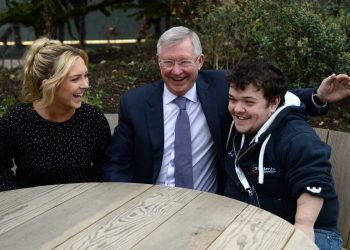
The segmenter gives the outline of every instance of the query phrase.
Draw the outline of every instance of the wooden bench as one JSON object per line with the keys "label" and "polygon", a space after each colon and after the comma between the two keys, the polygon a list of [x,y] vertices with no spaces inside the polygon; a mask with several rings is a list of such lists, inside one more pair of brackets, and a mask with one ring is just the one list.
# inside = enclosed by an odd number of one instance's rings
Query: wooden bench
{"label": "wooden bench", "polygon": [[[322,140],[329,144],[332,148],[331,162],[332,164],[332,171],[333,177],[335,181],[336,190],[338,195],[340,207],[340,211],[338,221],[338,226],[342,236],[343,240],[343,247],[350,249],[350,162],[348,157],[350,157],[350,134],[348,133],[317,128],[315,130],[318,134]],[[118,123],[118,114],[105,114],[106,117],[110,125],[113,134],[114,129]]]}
{"label": "wooden bench", "polygon": [[317,128],[315,130],[323,141],[327,142],[332,148],[331,160],[333,177],[335,181],[335,186],[338,196],[339,200],[340,210],[338,221],[338,226],[342,236],[343,240],[343,247],[350,249],[350,162],[348,157],[350,157],[350,134],[348,133]]}
{"label": "wooden bench", "polygon": [[107,119],[111,129],[111,133],[113,134],[115,128],[118,124],[118,114],[112,113],[108,113],[110,114],[104,114]]}

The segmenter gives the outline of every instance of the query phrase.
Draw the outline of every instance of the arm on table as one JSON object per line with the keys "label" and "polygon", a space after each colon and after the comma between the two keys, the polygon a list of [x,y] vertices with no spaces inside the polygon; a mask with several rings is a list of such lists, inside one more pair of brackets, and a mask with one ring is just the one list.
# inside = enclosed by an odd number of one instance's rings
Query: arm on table
{"label": "arm on table", "polygon": [[[331,150],[330,146],[323,142],[309,125],[305,123],[303,126],[299,126],[298,132],[294,134],[289,142],[283,148],[283,154],[281,154],[281,161],[284,161],[287,169],[286,176],[290,195],[297,199],[295,219],[295,228],[301,230],[314,240],[314,225],[317,220],[326,199],[334,197],[334,187],[331,174],[331,165],[329,161]],[[325,213],[321,214],[331,221],[336,218],[332,215],[326,215]]]}
{"label": "arm on table", "polygon": [[295,225],[294,223],[295,228],[304,232],[311,240],[315,241],[314,230],[314,224],[319,214],[323,204],[323,198],[314,196],[307,193],[302,193],[298,199],[297,202],[297,209],[295,219]]}

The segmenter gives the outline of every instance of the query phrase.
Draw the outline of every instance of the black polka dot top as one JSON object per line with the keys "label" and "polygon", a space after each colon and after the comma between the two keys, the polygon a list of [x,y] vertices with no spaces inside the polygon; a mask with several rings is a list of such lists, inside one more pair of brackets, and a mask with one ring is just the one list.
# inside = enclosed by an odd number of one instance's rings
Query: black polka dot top
{"label": "black polka dot top", "polygon": [[[24,104],[18,104],[7,112],[0,120],[0,190],[2,191],[11,189],[43,185],[67,183],[101,181],[102,179],[101,167],[104,160],[104,152],[111,135],[108,123],[104,115],[99,110],[86,104],[82,105],[69,120],[61,123],[57,123],[49,121],[43,118],[33,109],[32,105]],[[13,161],[16,165],[15,174],[11,169],[13,166]]]}

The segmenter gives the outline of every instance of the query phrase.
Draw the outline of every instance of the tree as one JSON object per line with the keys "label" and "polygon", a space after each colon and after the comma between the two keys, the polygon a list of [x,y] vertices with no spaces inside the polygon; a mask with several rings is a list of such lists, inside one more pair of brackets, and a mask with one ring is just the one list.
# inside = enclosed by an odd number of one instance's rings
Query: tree
{"label": "tree", "polygon": [[0,13],[0,25],[8,23],[19,23],[24,25],[33,27],[36,37],[45,36],[51,36],[54,27],[56,23],[68,23],[68,20],[79,13],[87,13],[98,10],[102,12],[106,15],[110,15],[110,10],[113,8],[123,8],[130,2],[126,0],[103,0],[98,3],[92,3],[80,8],[68,9],[64,6],[62,4],[60,0],[35,0],[21,1],[14,0],[8,1],[9,5],[9,9],[6,12]]}
{"label": "tree", "polygon": [[192,10],[192,15],[190,19],[184,19],[185,23],[199,33],[207,59],[214,68],[230,68],[234,62],[248,56],[262,56],[274,59],[288,76],[289,82],[296,87],[308,86],[318,84],[320,80],[334,72],[341,73],[350,72],[350,66],[348,62],[350,57],[347,34],[340,23],[340,19],[325,19],[321,14],[317,1],[283,0],[199,0],[200,4],[196,1],[191,9],[192,0],[182,1],[187,8]]}

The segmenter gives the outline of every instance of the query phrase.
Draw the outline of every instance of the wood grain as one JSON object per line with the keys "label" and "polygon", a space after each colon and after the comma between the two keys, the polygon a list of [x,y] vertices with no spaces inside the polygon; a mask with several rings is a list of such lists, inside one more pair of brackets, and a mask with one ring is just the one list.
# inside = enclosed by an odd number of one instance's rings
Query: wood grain
{"label": "wood grain", "polygon": [[193,199],[201,193],[193,190],[186,189],[170,188],[162,186],[154,186],[119,209],[111,213],[101,220],[72,238],[57,248],[58,249],[129,249],[134,246],[177,212]]}
{"label": "wood grain", "polygon": [[[232,199],[221,196],[193,190],[145,184],[125,183],[93,183],[87,184],[83,183],[40,187],[23,190],[16,190],[3,193],[0,198],[4,203],[8,199],[7,204],[1,204],[0,216],[7,218],[15,212],[24,217],[17,221],[17,226],[5,230],[0,236],[0,249],[96,249],[237,249],[281,249],[285,246],[290,248],[302,243],[309,244],[307,238],[293,236],[294,228],[291,224],[272,214],[263,210]],[[25,209],[28,205],[32,209]],[[294,241],[287,244],[290,239]]]}
{"label": "wood grain", "polygon": [[[52,207],[44,213],[42,213],[28,221],[15,228],[15,233],[11,230],[4,234],[0,235],[0,249],[51,249],[60,244],[71,237],[102,218],[114,210],[146,190],[152,186],[150,185],[120,183],[117,187],[111,183],[98,184],[96,183],[94,187],[82,193],[77,197],[67,200],[64,203],[60,202],[58,206]],[[76,187],[75,189],[83,188],[86,184],[72,184]],[[52,199],[47,202],[53,204],[58,203]],[[55,191],[52,191],[52,196],[57,197]],[[68,191],[67,196],[74,190]],[[69,185],[63,185],[68,187]]]}
{"label": "wood grain", "polygon": [[180,210],[173,216],[135,246],[133,249],[164,249],[164,245],[168,249],[206,249],[231,223],[242,211],[248,205],[244,203],[231,199],[208,193],[201,193],[186,206]]}
{"label": "wood grain", "polygon": [[291,238],[283,249],[286,250],[292,250],[299,249],[308,250],[319,249],[311,240],[307,240],[307,236],[302,232],[298,230],[295,230]]}
{"label": "wood grain", "polygon": [[97,185],[97,183],[87,183],[79,185],[70,184],[64,185],[57,185],[24,189],[19,189],[14,195],[10,195],[10,191],[0,193],[0,235],[10,230],[35,217],[68,200]]}
{"label": "wood grain", "polygon": [[218,238],[208,249],[214,250],[217,249],[248,249],[246,250],[257,249],[261,250],[264,249],[272,250],[277,249],[282,249],[294,231],[294,227],[288,222],[266,211],[253,206],[249,205],[231,224]]}

